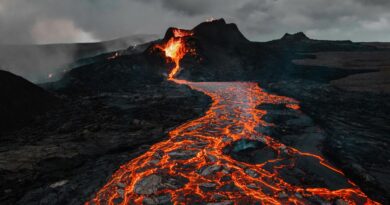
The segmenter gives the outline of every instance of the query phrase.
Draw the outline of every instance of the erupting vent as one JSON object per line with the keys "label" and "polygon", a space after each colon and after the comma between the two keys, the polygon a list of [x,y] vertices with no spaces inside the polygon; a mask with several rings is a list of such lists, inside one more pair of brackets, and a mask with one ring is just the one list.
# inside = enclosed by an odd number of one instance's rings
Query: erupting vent
{"label": "erupting vent", "polygon": [[164,52],[166,57],[170,60],[174,62],[175,66],[170,72],[168,76],[168,80],[173,80],[175,75],[179,72],[180,68],[180,62],[187,53],[189,53],[193,52],[193,49],[188,48],[184,39],[184,38],[188,36],[192,36],[194,34],[190,31],[189,31],[178,29],[174,29],[173,31],[173,35],[174,35],[168,42],[162,45],[157,45],[156,47]]}

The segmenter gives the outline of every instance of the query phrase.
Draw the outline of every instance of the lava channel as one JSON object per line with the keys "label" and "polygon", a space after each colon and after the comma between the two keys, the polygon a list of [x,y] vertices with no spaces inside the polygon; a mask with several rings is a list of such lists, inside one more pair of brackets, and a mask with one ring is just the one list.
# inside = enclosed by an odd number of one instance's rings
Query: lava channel
{"label": "lava channel", "polygon": [[[186,85],[211,97],[213,102],[210,108],[203,117],[188,122],[169,132],[169,139],[154,145],[144,154],[121,166],[112,176],[108,183],[96,193],[94,197],[87,204],[205,204],[216,205],[245,204],[331,204],[337,201],[346,204],[380,204],[368,198],[354,183],[348,181],[342,172],[325,161],[321,156],[302,152],[292,147],[287,146],[268,136],[256,130],[258,126],[264,127],[273,126],[262,119],[268,112],[255,107],[262,104],[275,104],[284,105],[286,109],[299,112],[298,102],[291,98],[270,94],[261,89],[256,83],[248,82],[192,82],[174,79],[180,67],[179,62],[187,50],[183,43],[184,34],[180,33],[159,48],[165,51],[167,58],[176,63],[168,78],[175,83]],[[327,187],[297,185],[284,179],[281,172],[292,170],[296,165],[297,159],[308,158],[337,177],[345,179],[348,183],[348,187],[332,190]],[[275,153],[275,157],[260,164],[251,164],[233,159],[223,149],[240,140],[252,140],[263,144]]]}

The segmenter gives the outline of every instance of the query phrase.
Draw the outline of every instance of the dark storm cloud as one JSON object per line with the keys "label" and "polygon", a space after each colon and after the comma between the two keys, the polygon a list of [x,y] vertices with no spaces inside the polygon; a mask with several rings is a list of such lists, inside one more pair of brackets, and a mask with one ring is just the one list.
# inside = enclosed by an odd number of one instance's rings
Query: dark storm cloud
{"label": "dark storm cloud", "polygon": [[357,0],[357,1],[366,5],[371,5],[386,6],[390,6],[390,1],[388,0]]}
{"label": "dark storm cloud", "polygon": [[127,35],[147,33],[163,35],[167,27],[174,26],[190,28],[211,17],[218,18],[224,17],[228,22],[235,22],[247,37],[254,40],[267,40],[280,37],[286,32],[294,32],[303,31],[313,38],[332,39],[351,39],[357,41],[390,41],[388,34],[390,30],[389,0],[239,0],[114,0],[110,1],[98,0],[0,0],[0,43],[44,43],[105,40]]}

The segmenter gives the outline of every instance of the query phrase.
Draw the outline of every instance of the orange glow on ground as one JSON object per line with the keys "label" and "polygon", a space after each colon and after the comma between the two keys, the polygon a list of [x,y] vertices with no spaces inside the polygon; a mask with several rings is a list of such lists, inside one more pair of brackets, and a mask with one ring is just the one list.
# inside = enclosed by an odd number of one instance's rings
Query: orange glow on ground
{"label": "orange glow on ground", "polygon": [[[113,175],[111,180],[100,190],[92,201],[97,204],[113,203],[113,199],[123,197],[123,204],[142,204],[145,198],[155,195],[169,194],[174,204],[187,204],[194,200],[190,197],[195,194],[200,197],[203,202],[216,202],[215,194],[223,195],[228,200],[238,203],[251,204],[256,201],[265,204],[309,204],[307,198],[315,196],[327,201],[342,199],[350,204],[359,204],[363,202],[367,204],[378,204],[369,199],[359,188],[352,184],[347,188],[333,191],[326,188],[304,188],[290,184],[279,175],[279,170],[294,166],[296,159],[300,157],[308,157],[316,159],[320,164],[339,175],[344,175],[341,171],[331,166],[320,156],[301,152],[291,147],[286,146],[270,137],[256,131],[255,126],[272,126],[261,119],[268,113],[264,110],[256,109],[256,106],[264,103],[283,104],[287,107],[296,108],[290,104],[298,105],[296,101],[289,98],[266,93],[254,83],[244,82],[190,82],[183,80],[172,80],[177,83],[188,85],[193,89],[204,93],[212,98],[213,102],[211,107],[204,116],[184,124],[171,131],[169,135],[169,140],[155,144],[148,152],[124,165]],[[232,142],[241,139],[249,139],[263,142],[277,153],[277,157],[260,164],[250,164],[238,161],[223,153],[223,149]],[[189,180],[182,188],[172,188],[168,186],[157,188],[149,195],[137,194],[135,190],[137,183],[150,176],[166,176],[183,177]],[[188,159],[180,160],[173,157],[179,150],[184,150],[194,154]],[[227,192],[221,191],[222,188],[232,183],[240,190]],[[203,184],[212,184],[214,190],[204,191],[199,187]],[[200,170],[213,166],[217,169],[211,174],[206,174]],[[120,195],[118,184],[125,184],[124,194]],[[279,197],[280,193],[287,194],[284,198]],[[230,180],[224,180],[227,176]]]}
{"label": "orange glow on ground", "polygon": [[[255,108],[262,104],[283,104],[287,109],[299,110],[298,102],[291,98],[270,94],[258,87],[257,83],[247,82],[192,82],[174,79],[180,67],[180,61],[188,51],[182,37],[174,37],[164,44],[157,47],[164,51],[167,58],[171,59],[175,64],[175,68],[170,73],[168,79],[176,83],[186,85],[211,97],[213,102],[210,108],[203,117],[188,122],[169,132],[169,139],[152,146],[149,151],[121,166],[112,176],[106,185],[98,191],[93,199],[85,204],[144,204],[145,200],[153,200],[162,195],[169,195],[172,202],[177,205],[199,202],[214,203],[224,201],[233,202],[225,204],[253,204],[257,202],[264,204],[309,204],[311,197],[320,197],[324,202],[331,202],[340,199],[351,205],[364,204],[379,204],[371,200],[354,184],[350,182],[348,187],[337,190],[330,190],[326,188],[305,188],[288,183],[280,174],[280,170],[287,169],[295,166],[296,159],[303,157],[311,158],[337,176],[345,177],[343,172],[327,163],[323,157],[314,154],[301,152],[293,147],[289,147],[268,136],[255,130],[256,126],[274,126],[262,120],[268,111]],[[261,164],[250,164],[235,160],[222,151],[233,142],[242,139],[254,140],[261,142],[277,153],[275,158],[268,160]],[[175,178],[186,179],[184,185],[180,186],[169,181]],[[146,179],[154,179],[143,185],[149,188],[144,190],[138,187]],[[237,188],[233,191],[224,191],[224,187],[233,185]],[[210,189],[206,191],[201,186],[205,186]],[[282,193],[286,197],[280,197]],[[216,199],[218,195],[221,199]]]}

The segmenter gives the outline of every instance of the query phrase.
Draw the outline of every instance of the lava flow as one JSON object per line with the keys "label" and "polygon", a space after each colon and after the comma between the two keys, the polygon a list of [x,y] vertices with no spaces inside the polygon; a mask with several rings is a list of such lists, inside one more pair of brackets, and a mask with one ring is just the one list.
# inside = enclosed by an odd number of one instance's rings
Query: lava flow
{"label": "lava flow", "polygon": [[166,44],[162,45],[157,45],[157,48],[163,50],[168,60],[172,60],[174,62],[175,66],[171,71],[168,77],[169,80],[173,80],[175,75],[179,72],[180,68],[180,60],[187,54],[191,52],[191,49],[187,48],[185,41],[183,38],[188,36],[192,36],[193,35],[191,31],[189,31],[178,29],[173,29],[173,36]]}
{"label": "lava flow", "polygon": [[[202,117],[186,123],[169,132],[169,139],[152,146],[149,151],[123,165],[113,175],[109,181],[88,204],[201,204],[220,205],[243,204],[331,204],[336,202],[347,204],[379,204],[370,199],[354,184],[347,179],[342,172],[328,163],[320,156],[303,152],[283,144],[259,131],[258,127],[274,126],[262,119],[268,112],[255,107],[264,104],[275,104],[284,105],[285,109],[296,112],[300,112],[298,102],[290,98],[270,94],[258,87],[257,83],[247,82],[192,82],[174,79],[178,71],[180,59],[185,55],[187,49],[184,44],[183,36],[175,36],[164,45],[158,47],[165,51],[166,56],[175,62],[175,67],[169,75],[169,79],[177,83],[186,85],[211,97],[213,102],[209,110]],[[339,178],[346,181],[347,186],[339,189],[331,189],[327,187],[297,184],[285,179],[282,172],[293,172],[298,160],[307,159],[331,173],[332,179]],[[274,157],[267,159],[262,163],[251,164],[234,159],[224,150],[239,140],[248,140],[258,142],[275,153]],[[305,172],[300,177],[305,178]]]}

